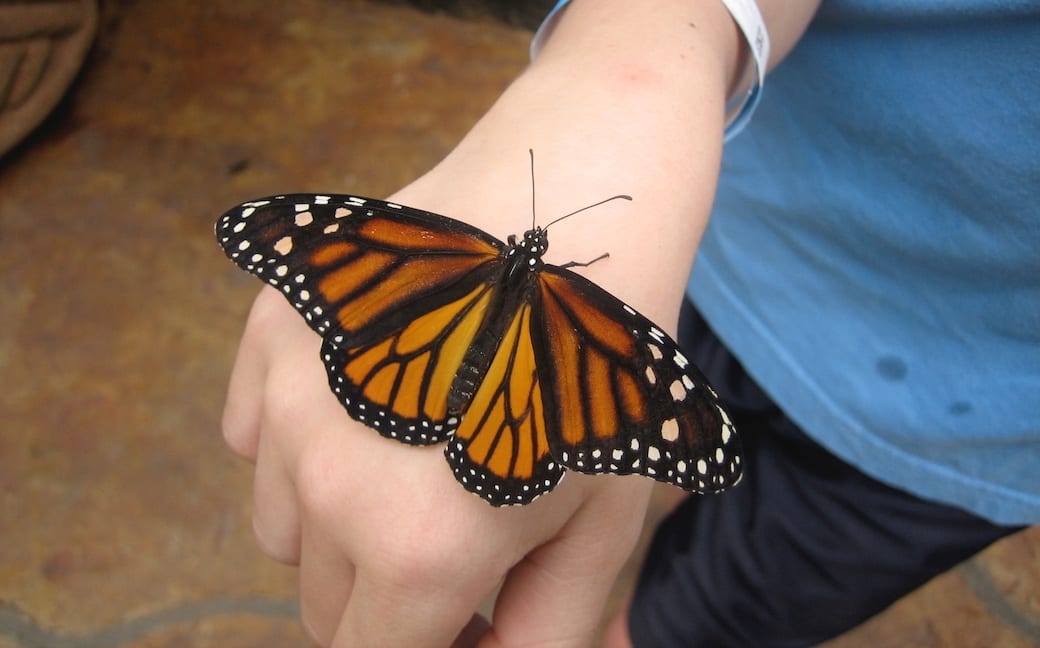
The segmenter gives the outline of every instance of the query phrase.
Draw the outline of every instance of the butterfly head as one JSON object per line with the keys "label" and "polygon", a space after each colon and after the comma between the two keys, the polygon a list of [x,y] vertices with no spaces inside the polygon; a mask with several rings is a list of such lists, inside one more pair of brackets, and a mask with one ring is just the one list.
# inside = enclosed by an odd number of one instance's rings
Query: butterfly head
{"label": "butterfly head", "polygon": [[542,258],[548,247],[547,233],[544,228],[536,227],[524,233],[522,240],[518,241],[516,235],[509,235],[508,240],[508,246],[504,255],[508,262],[505,278],[506,283],[525,281],[522,277],[529,277],[534,273],[539,272],[544,264]]}
{"label": "butterfly head", "polygon": [[519,266],[525,266],[533,270],[539,269],[542,264],[542,258],[548,248],[547,231],[541,227],[536,227],[525,232],[522,239],[518,241],[515,235],[509,236],[508,240],[509,246],[508,255],[519,258],[514,262]]}
{"label": "butterfly head", "polygon": [[534,229],[526,231],[523,238],[519,245],[522,251],[526,256],[539,258],[543,256],[548,248],[548,244],[547,231],[541,227],[535,227]]}

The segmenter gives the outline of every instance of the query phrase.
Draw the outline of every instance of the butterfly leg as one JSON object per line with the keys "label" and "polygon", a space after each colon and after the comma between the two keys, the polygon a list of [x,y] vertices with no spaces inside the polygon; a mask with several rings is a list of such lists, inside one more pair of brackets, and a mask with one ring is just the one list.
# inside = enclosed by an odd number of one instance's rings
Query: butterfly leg
{"label": "butterfly leg", "polygon": [[584,267],[589,266],[596,262],[609,257],[609,253],[605,252],[599,256],[589,261],[585,262],[579,262],[573,261],[562,264],[559,268]]}

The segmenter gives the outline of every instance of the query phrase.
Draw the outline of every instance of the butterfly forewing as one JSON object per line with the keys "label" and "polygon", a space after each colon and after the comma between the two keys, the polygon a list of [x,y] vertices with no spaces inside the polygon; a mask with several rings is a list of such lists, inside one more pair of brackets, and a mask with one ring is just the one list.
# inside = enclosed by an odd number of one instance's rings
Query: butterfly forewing
{"label": "butterfly forewing", "polygon": [[742,469],[739,443],[729,418],[703,376],[685,358],[673,340],[643,316],[585,278],[562,268],[546,266],[539,275],[540,311],[531,329],[537,356],[553,358],[553,362],[538,366],[543,387],[549,442],[554,456],[566,467],[586,473],[640,474],[690,490],[704,493],[721,491],[739,481]]}
{"label": "butterfly forewing", "polygon": [[401,328],[418,315],[455,300],[472,291],[487,277],[483,267],[496,265],[503,243],[478,229],[443,216],[372,199],[340,195],[297,194],[249,202],[227,212],[217,223],[216,234],[227,255],[238,265],[279,289],[315,331],[343,346],[357,345],[385,335],[388,329]]}
{"label": "butterfly forewing", "polygon": [[483,318],[489,296],[486,280],[498,265],[502,243],[475,228],[449,218],[372,199],[338,195],[318,196],[301,193],[249,202],[227,212],[217,223],[216,234],[229,257],[238,265],[276,287],[324,339],[322,354],[332,389],[351,416],[389,437],[416,444],[436,443],[448,437],[456,421],[446,410],[446,395],[463,356]]}

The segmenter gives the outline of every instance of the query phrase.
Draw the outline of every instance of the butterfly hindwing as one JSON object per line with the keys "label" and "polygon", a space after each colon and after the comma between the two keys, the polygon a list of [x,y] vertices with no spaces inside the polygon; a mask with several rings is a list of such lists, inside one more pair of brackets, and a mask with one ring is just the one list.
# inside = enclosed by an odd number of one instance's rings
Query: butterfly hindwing
{"label": "butterfly hindwing", "polygon": [[674,341],[642,315],[580,275],[558,267],[546,266],[539,275],[539,314],[531,329],[537,356],[553,360],[540,366],[549,442],[553,454],[565,467],[587,473],[640,474],[703,494],[722,490],[738,482],[742,468],[739,442],[729,418],[702,374],[685,358]]}
{"label": "butterfly hindwing", "polygon": [[563,477],[564,469],[550,453],[546,431],[545,407],[537,367],[539,362],[530,335],[532,307],[525,302],[513,315],[492,358],[488,369],[445,452],[456,478],[469,490],[476,493],[495,506],[527,503],[553,488]]}
{"label": "butterfly hindwing", "polygon": [[405,327],[393,330],[367,344],[343,349],[329,339],[325,340],[322,351],[331,389],[352,417],[390,438],[412,444],[431,444],[446,440],[458,422],[457,413],[448,410],[448,395],[459,367],[485,315],[491,292],[487,286],[478,286],[470,294],[418,316]]}

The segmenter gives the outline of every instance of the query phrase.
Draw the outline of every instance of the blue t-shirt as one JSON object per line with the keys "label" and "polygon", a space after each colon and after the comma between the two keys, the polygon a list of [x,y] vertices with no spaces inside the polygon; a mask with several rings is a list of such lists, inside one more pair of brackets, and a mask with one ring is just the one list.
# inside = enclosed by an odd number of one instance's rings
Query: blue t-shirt
{"label": "blue t-shirt", "polygon": [[955,504],[1001,523],[1040,523],[1040,3],[1034,1],[962,0],[826,0],[803,40],[769,78],[757,113],[745,131],[727,145],[714,211],[691,277],[689,292],[713,327],[778,404],[818,442],[875,477],[929,499]]}
{"label": "blue t-shirt", "polygon": [[878,479],[930,499],[958,505],[999,523],[1040,523],[1040,2],[1029,0],[825,0],[804,38],[768,79],[757,112],[744,132],[727,144],[714,211],[692,273],[688,291],[714,329],[778,404],[818,442]]}

